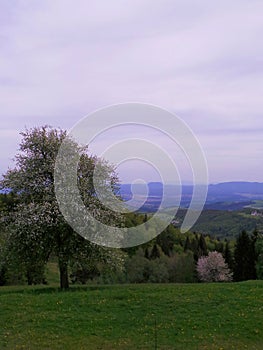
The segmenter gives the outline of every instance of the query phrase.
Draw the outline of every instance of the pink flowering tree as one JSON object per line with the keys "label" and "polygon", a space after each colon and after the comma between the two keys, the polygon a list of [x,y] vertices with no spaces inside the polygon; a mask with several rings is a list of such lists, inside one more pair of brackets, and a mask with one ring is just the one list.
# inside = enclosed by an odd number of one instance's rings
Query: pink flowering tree
{"label": "pink flowering tree", "polygon": [[216,251],[212,251],[214,252],[209,252],[208,256],[203,256],[198,259],[197,266],[197,271],[200,281],[207,282],[224,282],[231,281],[232,279],[232,274],[229,269],[221,253],[220,253]]}

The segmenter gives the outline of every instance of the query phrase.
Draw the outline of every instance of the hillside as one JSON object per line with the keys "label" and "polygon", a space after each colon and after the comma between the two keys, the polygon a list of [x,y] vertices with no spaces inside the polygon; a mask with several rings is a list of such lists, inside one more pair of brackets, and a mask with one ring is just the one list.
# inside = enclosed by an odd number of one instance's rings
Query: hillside
{"label": "hillside", "polygon": [[[207,234],[222,239],[226,238],[230,239],[238,236],[238,235],[242,230],[246,230],[248,233],[252,233],[256,228],[261,232],[263,232],[263,216],[259,215],[250,215],[254,212],[250,209],[246,209],[241,211],[234,211],[212,210],[203,210],[199,218],[194,226],[192,227],[191,231],[195,231],[200,233]],[[186,209],[182,209],[178,211],[176,216],[176,220],[179,221],[177,225],[179,227],[182,222],[184,217],[186,213]]]}
{"label": "hillside", "polygon": [[251,349],[258,350],[262,349],[263,326],[262,305],[263,285],[262,281],[251,281],[242,283],[180,284],[117,285],[113,286],[89,286],[73,288],[67,292],[60,292],[54,287],[0,287],[1,310],[0,319],[0,349],[55,349],[89,349],[120,350],[147,349],[186,350]]}

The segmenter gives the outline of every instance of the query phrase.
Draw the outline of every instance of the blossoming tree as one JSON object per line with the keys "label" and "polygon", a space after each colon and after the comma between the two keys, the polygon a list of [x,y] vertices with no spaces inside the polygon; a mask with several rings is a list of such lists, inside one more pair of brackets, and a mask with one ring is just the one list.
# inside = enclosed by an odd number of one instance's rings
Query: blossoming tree
{"label": "blossoming tree", "polygon": [[232,274],[229,269],[221,253],[220,253],[216,251],[212,251],[214,252],[209,252],[208,256],[203,256],[198,259],[197,266],[197,271],[200,281],[207,282],[224,282],[231,281],[232,279]]}

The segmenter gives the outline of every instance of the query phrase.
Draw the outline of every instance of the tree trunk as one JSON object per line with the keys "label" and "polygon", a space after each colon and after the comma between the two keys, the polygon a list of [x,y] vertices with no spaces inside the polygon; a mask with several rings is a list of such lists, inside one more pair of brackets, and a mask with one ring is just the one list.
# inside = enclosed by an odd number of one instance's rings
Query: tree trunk
{"label": "tree trunk", "polygon": [[26,272],[27,283],[30,287],[33,283],[33,280],[32,273],[28,268]]}
{"label": "tree trunk", "polygon": [[68,270],[67,264],[68,263],[61,262],[59,263],[60,279],[60,288],[64,290],[69,288]]}

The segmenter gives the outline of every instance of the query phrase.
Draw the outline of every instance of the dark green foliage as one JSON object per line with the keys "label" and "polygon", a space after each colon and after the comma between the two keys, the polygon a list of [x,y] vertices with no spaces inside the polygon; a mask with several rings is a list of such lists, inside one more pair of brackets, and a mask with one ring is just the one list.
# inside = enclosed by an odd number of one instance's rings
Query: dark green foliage
{"label": "dark green foliage", "polygon": [[31,265],[31,269],[29,265],[27,266],[26,273],[27,284],[29,285],[46,284],[45,269],[45,264],[44,266],[41,262],[38,264]]}
{"label": "dark green foliage", "polygon": [[259,234],[255,243],[255,250],[257,258],[256,264],[256,268],[257,278],[263,280],[263,235],[261,234],[260,236]]}
{"label": "dark green foliage", "polygon": [[254,243],[245,230],[244,229],[237,239],[234,255],[234,281],[242,281],[251,279],[255,279],[256,275],[255,262],[255,257],[253,253],[254,249]]}
{"label": "dark green foliage", "polygon": [[[204,209],[201,215],[196,223],[191,230],[201,233],[205,234],[209,234],[214,237],[222,239],[228,238],[229,239],[235,239],[244,228],[250,235],[254,230],[256,226],[261,231],[263,231],[263,217],[259,216],[251,216],[252,209],[244,209],[240,211],[208,210]],[[175,218],[179,219],[181,223],[187,210],[180,209]]]}
{"label": "dark green foliage", "polygon": [[148,268],[148,281],[146,282],[153,283],[167,283],[169,280],[169,275],[166,262],[165,261],[165,260],[159,258],[151,261],[149,261]]}
{"label": "dark green foliage", "polygon": [[131,283],[144,283],[148,281],[149,277],[148,267],[149,265],[149,260],[141,256],[134,255],[134,256],[129,259],[128,260],[125,267],[126,269],[127,276],[127,280]]}
{"label": "dark green foliage", "polygon": [[76,268],[78,267],[73,268],[71,273],[70,276],[71,281],[74,285],[76,283],[85,284],[90,280],[92,281],[94,278],[99,276],[100,274],[99,270],[98,270],[97,266],[92,266],[94,267],[87,266],[86,268],[84,267],[80,268],[82,267]]}
{"label": "dark green foliage", "polygon": [[228,266],[231,271],[233,270],[233,257],[232,253],[230,249],[230,245],[228,240],[226,243],[226,245],[224,250],[224,254],[223,255],[226,262]]}
{"label": "dark green foliage", "polygon": [[187,253],[179,254],[177,254],[172,257],[168,260],[169,282],[178,283],[192,283],[196,281],[195,270],[195,261],[192,252],[188,251]]}
{"label": "dark green foliage", "polygon": [[176,229],[171,225],[169,225],[161,234],[160,233],[156,239],[157,244],[160,246],[165,255],[170,256],[172,255],[174,246],[177,242],[176,241]]}
{"label": "dark green foliage", "polygon": [[8,280],[7,275],[7,267],[4,265],[3,264],[0,268],[0,286],[2,286],[6,285]]}
{"label": "dark green foliage", "polygon": [[160,258],[160,251],[157,245],[158,244],[154,244],[154,245],[151,252],[150,257],[151,260],[155,259]]}
{"label": "dark green foliage", "polygon": [[197,233],[194,233],[194,237],[192,241],[192,250],[194,255],[194,259],[196,263],[197,262],[200,256],[199,253],[199,239]]}
{"label": "dark green foliage", "polygon": [[128,259],[126,263],[126,270],[127,282],[132,283],[164,283],[171,282],[186,283],[190,283],[195,281],[195,265],[192,253],[190,251],[186,254],[176,254],[170,257],[163,255],[152,260],[149,260],[144,257],[142,249],[139,249],[137,253],[133,257]]}
{"label": "dark green foliage", "polygon": [[192,248],[191,243],[189,237],[190,236],[187,236],[185,241],[184,248],[184,252],[190,251]]}
{"label": "dark green foliage", "polygon": [[208,253],[206,242],[204,236],[201,234],[199,238],[198,245],[198,250],[199,256],[206,256]]}
{"label": "dark green foliage", "polygon": [[19,201],[18,196],[16,195],[12,192],[8,193],[0,193],[0,212],[7,212],[13,210],[16,205]]}
{"label": "dark green foliage", "polygon": [[144,255],[145,258],[147,259],[151,258],[149,256],[149,251],[148,247],[146,247]]}
{"label": "dark green foliage", "polygon": [[217,241],[215,245],[215,250],[218,252],[223,253],[224,251],[224,243],[219,240],[218,239],[218,243]]}

